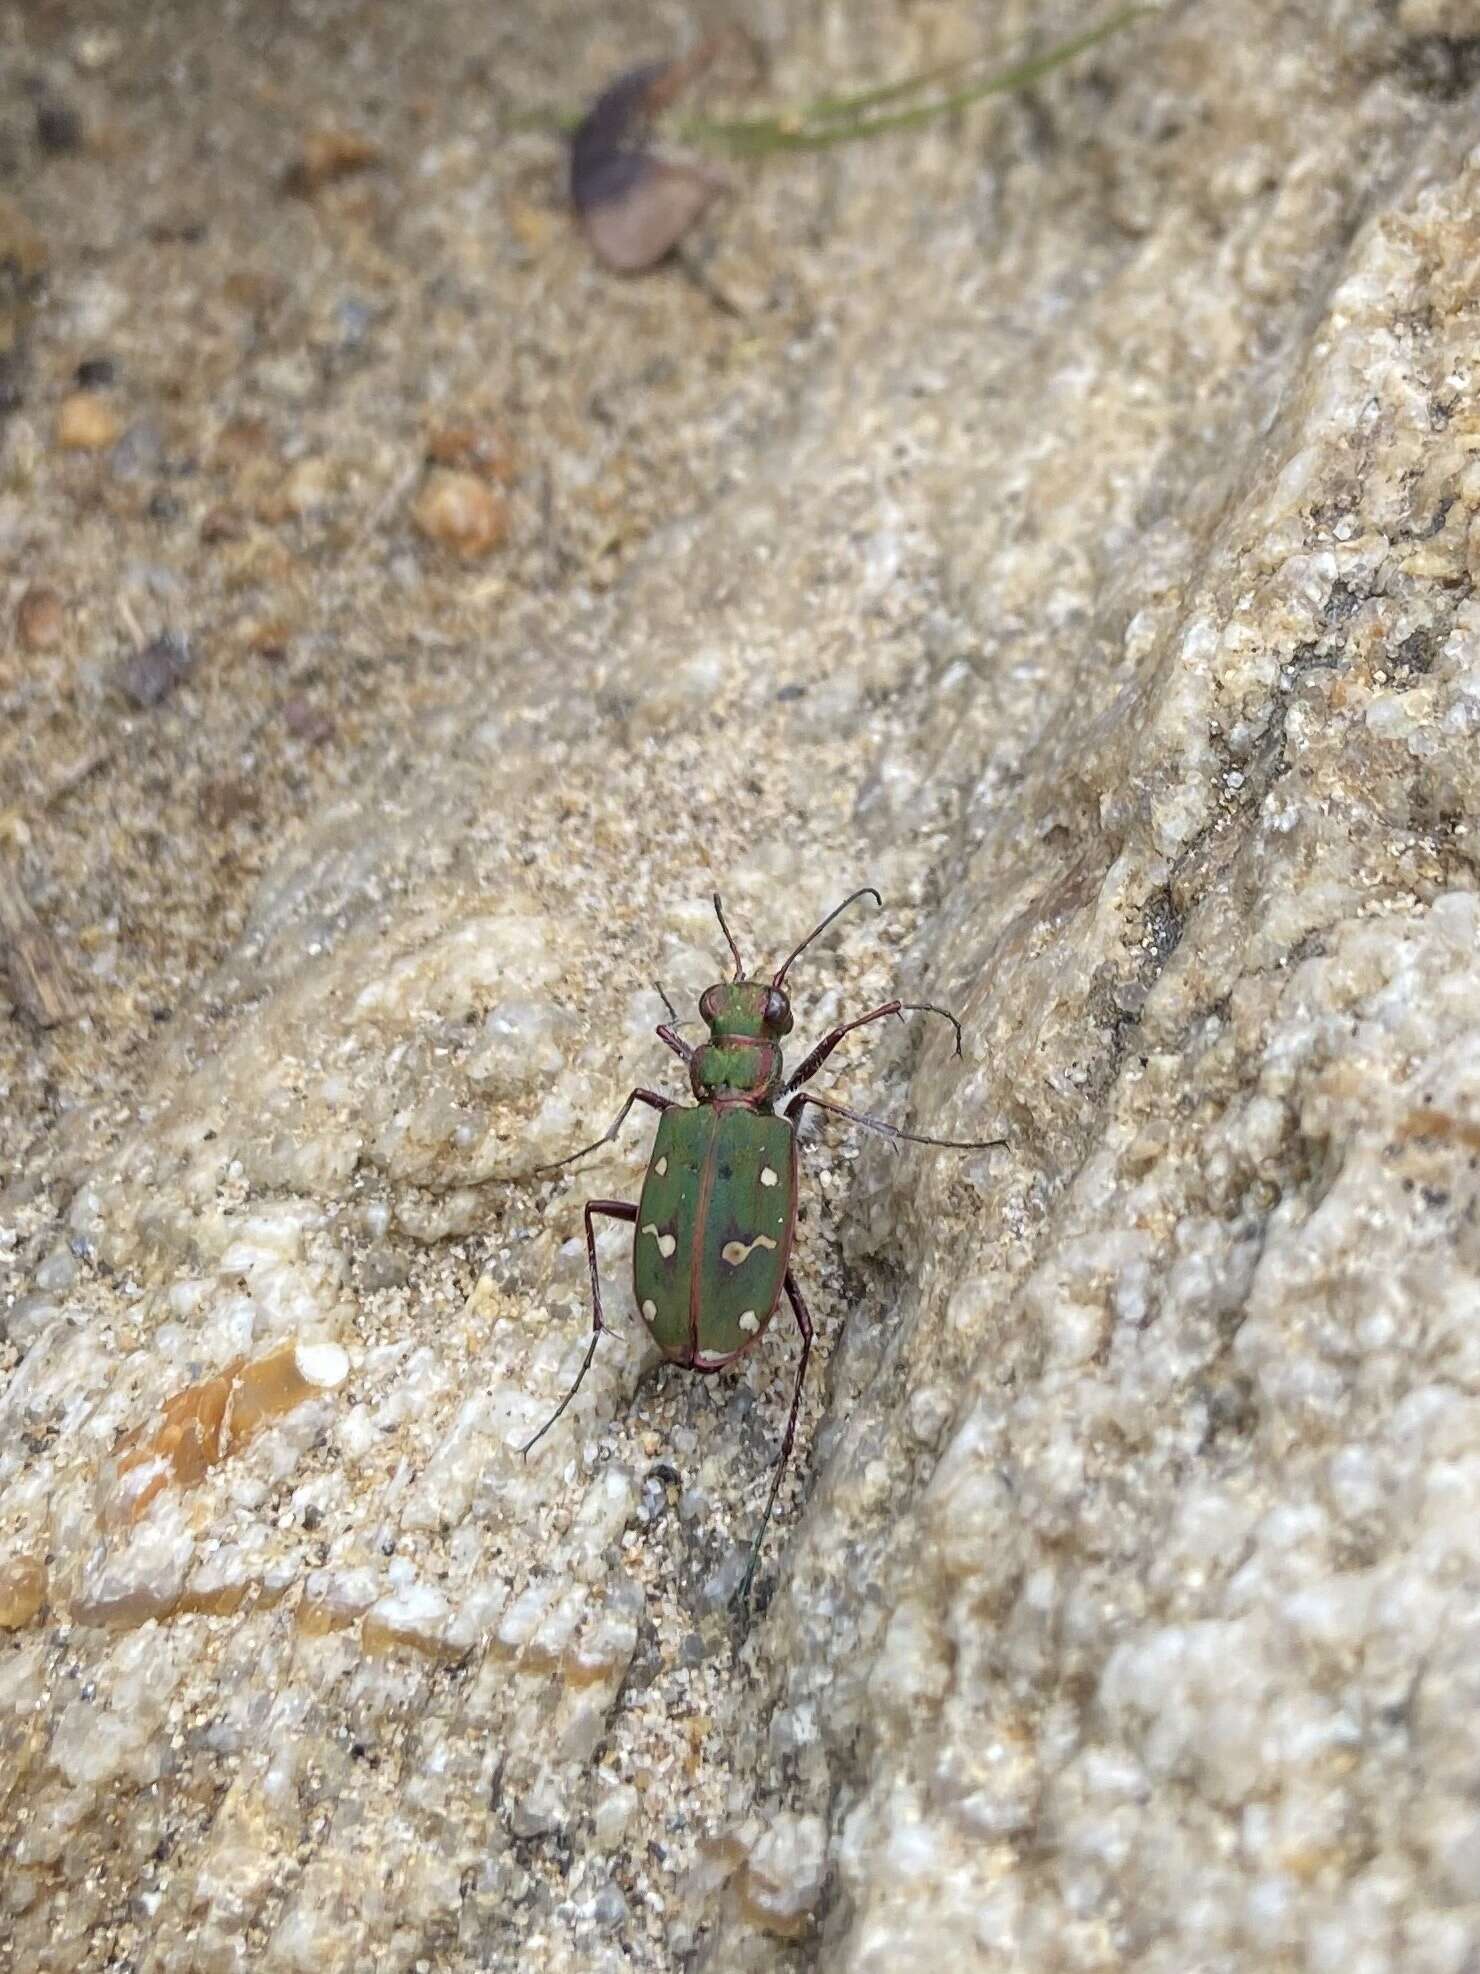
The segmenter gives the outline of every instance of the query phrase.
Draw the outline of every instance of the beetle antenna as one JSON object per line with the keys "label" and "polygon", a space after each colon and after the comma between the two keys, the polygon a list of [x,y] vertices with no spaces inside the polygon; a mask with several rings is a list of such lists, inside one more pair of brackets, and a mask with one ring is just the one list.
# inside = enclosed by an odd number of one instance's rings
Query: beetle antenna
{"label": "beetle antenna", "polygon": [[734,980],[739,981],[744,978],[744,966],[737,944],[724,918],[719,893],[715,892],[712,896],[716,915],[735,962]]}
{"label": "beetle antenna", "polygon": [[780,988],[790,967],[804,950],[835,920],[850,906],[862,897],[871,896],[882,910],[882,897],[877,890],[870,886],[855,891],[823,919],[789,956],[774,977],[772,984],[773,988]]}

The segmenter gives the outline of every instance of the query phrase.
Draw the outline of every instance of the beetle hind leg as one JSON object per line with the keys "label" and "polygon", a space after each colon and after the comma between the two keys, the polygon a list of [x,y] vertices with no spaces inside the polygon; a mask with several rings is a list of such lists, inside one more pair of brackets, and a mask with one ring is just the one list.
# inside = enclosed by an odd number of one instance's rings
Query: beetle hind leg
{"label": "beetle hind leg", "polygon": [[743,1607],[748,1601],[764,1538],[794,1442],[801,1397],[814,1335],[811,1320],[790,1268],[784,1276],[784,1289],[792,1308],[801,1338],[801,1349],[790,1412],[777,1463],[761,1520],[753,1541],[744,1576],[736,1595],[736,1604]]}
{"label": "beetle hind leg", "polygon": [[606,1327],[603,1320],[601,1294],[593,1217],[597,1214],[632,1223],[636,1222],[638,1209],[634,1204],[610,1200],[591,1200],[586,1202],[584,1216],[593,1305],[593,1323],[591,1337],[583,1362],[571,1387],[549,1418],[520,1451],[525,1458],[556,1423],[574,1399],[592,1363],[600,1336]]}
{"label": "beetle hind leg", "polygon": [[892,1141],[896,1150],[903,1142],[956,1150],[982,1150],[1006,1147],[1008,1140],[1001,1138],[982,1141],[953,1140],[912,1132],[829,1099],[804,1091],[786,1103],[784,1114],[789,1122],[795,1123],[804,1107],[808,1105],[844,1118],[866,1130]]}

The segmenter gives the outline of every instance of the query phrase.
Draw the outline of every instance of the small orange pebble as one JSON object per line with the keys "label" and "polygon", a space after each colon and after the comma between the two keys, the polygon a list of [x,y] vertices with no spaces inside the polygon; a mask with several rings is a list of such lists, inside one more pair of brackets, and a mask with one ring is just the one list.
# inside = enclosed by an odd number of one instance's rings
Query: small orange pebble
{"label": "small orange pebble", "polygon": [[1398,1135],[1402,1142],[1410,1142],[1417,1139],[1432,1138],[1461,1144],[1470,1150],[1480,1150],[1480,1122],[1460,1117],[1432,1106],[1422,1106],[1409,1113],[1399,1124]]}
{"label": "small orange pebble", "polygon": [[61,642],[66,630],[66,613],[61,599],[55,590],[38,585],[27,589],[20,599],[16,614],[16,631],[18,642],[26,651],[37,652],[53,649]]}
{"label": "small orange pebble", "polygon": [[116,411],[101,394],[93,391],[76,391],[65,398],[59,407],[56,426],[56,442],[66,450],[103,450],[115,443],[122,431],[122,423]]}
{"label": "small orange pebble", "polygon": [[336,1388],[348,1374],[348,1359],[339,1345],[331,1343],[307,1343],[289,1340],[263,1356],[245,1363],[238,1375],[229,1425],[232,1442],[237,1444],[264,1425],[321,1392]]}
{"label": "small orange pebble", "polygon": [[16,1630],[29,1623],[45,1606],[47,1594],[47,1573],[44,1563],[34,1556],[18,1556],[0,1562],[0,1630]]}
{"label": "small orange pebble", "polygon": [[487,480],[506,485],[514,478],[514,454],[506,433],[493,421],[469,420],[436,428],[428,435],[427,456],[436,465],[472,472]]}
{"label": "small orange pebble", "polygon": [[288,1341],[253,1361],[236,1357],[214,1376],[187,1387],[166,1401],[156,1419],[123,1435],[114,1453],[115,1482],[109,1503],[109,1519],[136,1522],[165,1485],[191,1486],[262,1426],[323,1391],[337,1387],[348,1373],[348,1359],[338,1344]]}
{"label": "small orange pebble", "polygon": [[293,196],[308,198],[330,183],[378,164],[382,154],[375,144],[357,133],[331,128],[324,128],[310,134],[304,141],[299,156],[288,168],[283,177],[283,191]]}
{"label": "small orange pebble", "polygon": [[261,455],[269,445],[270,433],[266,421],[255,417],[237,417],[229,420],[222,426],[214,441],[213,454],[216,461],[225,464],[238,464]]}
{"label": "small orange pebble", "polygon": [[201,542],[208,545],[240,540],[246,532],[246,524],[239,512],[227,505],[222,504],[212,507],[202,518],[199,531]]}
{"label": "small orange pebble", "polygon": [[413,505],[412,520],[418,531],[428,539],[466,559],[483,558],[504,544],[509,530],[507,503],[474,474],[437,467],[429,473]]}

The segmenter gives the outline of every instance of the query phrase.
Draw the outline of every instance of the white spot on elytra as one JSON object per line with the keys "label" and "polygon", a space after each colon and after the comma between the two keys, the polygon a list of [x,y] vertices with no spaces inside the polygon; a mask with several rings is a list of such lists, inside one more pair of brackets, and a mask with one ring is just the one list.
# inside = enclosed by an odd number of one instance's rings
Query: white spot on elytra
{"label": "white spot on elytra", "polygon": [[641,1312],[644,1319],[650,1322],[656,1317],[656,1304],[650,1300],[645,1300],[641,1306]]}
{"label": "white spot on elytra", "polygon": [[654,1223],[648,1223],[641,1228],[641,1234],[650,1234],[656,1239],[660,1255],[666,1259],[674,1253],[676,1246],[676,1237],[670,1233],[661,1232]]}
{"label": "white spot on elytra", "polygon": [[654,1169],[656,1175],[660,1177],[666,1174],[668,1167],[666,1156],[658,1159],[655,1164]]}
{"label": "white spot on elytra", "polygon": [[742,1312],[737,1320],[741,1330],[749,1334],[755,1333],[759,1327],[759,1321],[756,1311],[751,1308]]}
{"label": "white spot on elytra", "polygon": [[737,1241],[730,1241],[721,1248],[722,1260],[733,1266],[737,1266],[748,1258],[753,1251],[760,1248],[774,1251],[777,1245],[776,1241],[769,1236],[759,1235],[748,1244]]}
{"label": "white spot on elytra", "polygon": [[760,1175],[760,1181],[763,1186],[774,1187],[778,1182],[778,1176],[774,1169],[768,1166],[762,1168]]}

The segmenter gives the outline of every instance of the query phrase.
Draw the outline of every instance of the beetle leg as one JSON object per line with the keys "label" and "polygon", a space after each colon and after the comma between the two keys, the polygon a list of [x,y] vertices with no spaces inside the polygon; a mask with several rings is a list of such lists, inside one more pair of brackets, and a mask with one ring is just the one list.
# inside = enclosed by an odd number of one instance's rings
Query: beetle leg
{"label": "beetle leg", "polygon": [[958,1141],[910,1132],[884,1121],[808,1092],[796,1096],[786,1105],[784,1113],[788,1121],[795,1122],[803,1106],[811,1105],[843,1117],[866,1129],[894,1141],[961,1150],[998,1148],[1006,1145],[1008,1141],[1002,1138],[984,1141]]}
{"label": "beetle leg", "polygon": [[629,1093],[612,1125],[604,1135],[581,1149],[553,1163],[533,1168],[529,1174],[515,1177],[535,1177],[557,1170],[612,1142],[617,1136],[633,1104],[640,1101],[660,1111],[672,1107],[675,1100],[644,1088],[637,1088]]}
{"label": "beetle leg", "polygon": [[901,1013],[903,1004],[896,999],[888,1002],[847,1023],[835,1027],[810,1052],[784,1086],[783,1094],[789,1094],[812,1077],[849,1032],[889,1015]]}
{"label": "beetle leg", "polygon": [[682,1025],[676,1009],[660,982],[654,981],[654,987],[666,1010],[668,1020],[656,1029],[657,1036],[686,1063],[690,1061],[694,1052],[692,1046],[682,1041],[676,1033],[677,1026]]}
{"label": "beetle leg", "polygon": [[801,1337],[801,1351],[788,1421],[762,1518],[753,1542],[744,1577],[736,1596],[736,1602],[741,1605],[747,1602],[758,1563],[763,1540],[793,1446],[803,1386],[813,1340],[812,1323],[790,1268],[784,1276],[784,1288],[791,1305]]}
{"label": "beetle leg", "polygon": [[950,1022],[955,1032],[955,1054],[959,1057],[962,1052],[962,1037],[960,1023],[949,1011],[934,1004],[910,1004],[894,999],[851,1021],[840,1025],[828,1033],[811,1051],[785,1085],[783,1094],[790,1094],[811,1078],[847,1034],[872,1022],[890,1015],[900,1015],[911,1011],[936,1013]]}
{"label": "beetle leg", "polygon": [[604,1329],[593,1217],[597,1213],[628,1222],[636,1222],[638,1207],[632,1204],[609,1200],[592,1200],[585,1203],[584,1215],[593,1304],[593,1324],[591,1338],[582,1364],[574,1382],[551,1416],[521,1450],[525,1458],[557,1421],[575,1397],[592,1363],[599,1338]]}

